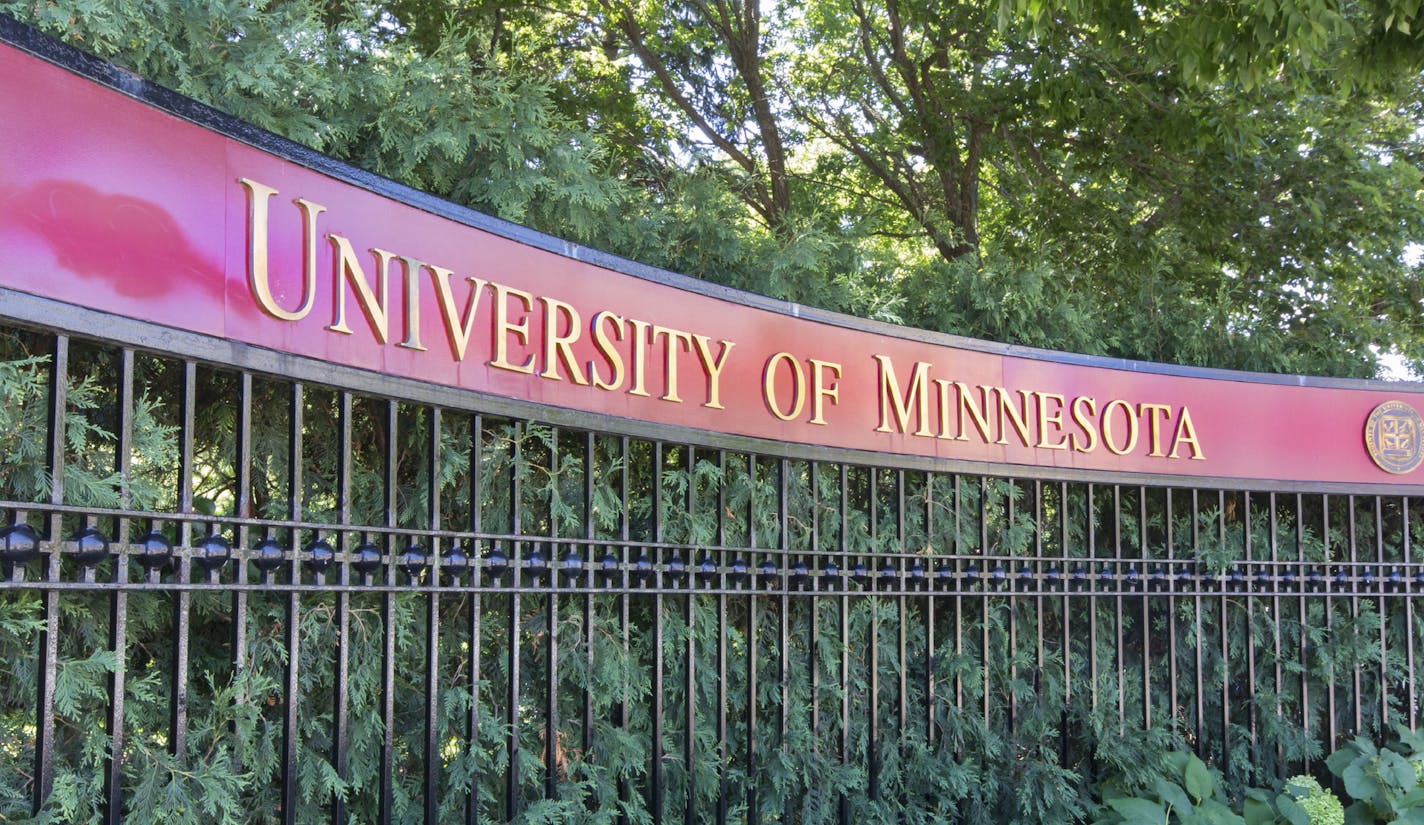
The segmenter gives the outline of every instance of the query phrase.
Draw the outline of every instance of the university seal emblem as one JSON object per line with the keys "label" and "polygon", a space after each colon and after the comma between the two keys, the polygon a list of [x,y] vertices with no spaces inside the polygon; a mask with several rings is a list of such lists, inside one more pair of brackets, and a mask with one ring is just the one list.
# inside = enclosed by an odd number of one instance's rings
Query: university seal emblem
{"label": "university seal emblem", "polygon": [[1412,406],[1400,401],[1388,401],[1379,405],[1370,413],[1365,426],[1365,442],[1371,458],[1381,469],[1394,474],[1409,473],[1418,467],[1424,459],[1424,444],[1420,443],[1424,435],[1424,420]]}

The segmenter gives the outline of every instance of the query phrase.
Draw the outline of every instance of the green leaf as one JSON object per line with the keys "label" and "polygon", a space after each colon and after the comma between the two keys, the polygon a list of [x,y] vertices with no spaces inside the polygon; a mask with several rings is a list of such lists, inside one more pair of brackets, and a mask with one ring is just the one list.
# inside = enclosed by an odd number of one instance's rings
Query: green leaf
{"label": "green leaf", "polygon": [[1244,825],[1244,819],[1235,813],[1229,806],[1214,800],[1206,800],[1198,810],[1197,814],[1199,822],[1203,825]]}
{"label": "green leaf", "polygon": [[1385,750],[1380,753],[1378,771],[1381,781],[1393,785],[1395,789],[1402,791],[1414,787],[1417,779],[1412,763],[1393,751]]}
{"label": "green leaf", "polygon": [[[1269,802],[1254,798],[1246,798],[1243,803],[1243,817],[1247,825],[1273,825],[1276,821],[1276,815]],[[1297,822],[1288,818],[1292,825],[1309,825],[1308,820],[1304,822]]]}
{"label": "green leaf", "polygon": [[1175,783],[1160,777],[1154,777],[1153,790],[1159,798],[1173,810],[1178,811],[1189,811],[1193,806],[1191,801],[1181,787]]}
{"label": "green leaf", "polygon": [[1309,814],[1298,802],[1287,794],[1282,794],[1277,797],[1276,804],[1277,811],[1283,816],[1290,825],[1311,825]]}
{"label": "green leaf", "polygon": [[1365,803],[1357,801],[1345,809],[1345,825],[1375,825],[1376,820],[1370,809]]}
{"label": "green leaf", "polygon": [[1330,754],[1325,760],[1328,768],[1335,776],[1343,778],[1345,770],[1361,755],[1348,745]]}
{"label": "green leaf", "polygon": [[1378,783],[1367,774],[1363,766],[1357,763],[1353,763],[1346,767],[1340,777],[1345,785],[1346,792],[1355,799],[1364,800],[1374,799],[1381,790]]}
{"label": "green leaf", "polygon": [[1208,798],[1212,792],[1212,777],[1210,771],[1202,760],[1195,755],[1191,755],[1186,764],[1184,774],[1186,791],[1198,802]]}
{"label": "green leaf", "polygon": [[1163,825],[1167,822],[1168,814],[1167,810],[1159,803],[1137,798],[1117,798],[1105,800],[1107,804],[1122,817],[1125,825]]}
{"label": "green leaf", "polygon": [[1184,777],[1187,767],[1188,759],[1193,757],[1190,751],[1182,750],[1173,750],[1164,756],[1164,761],[1173,774],[1179,778]]}
{"label": "green leaf", "polygon": [[1412,754],[1419,755],[1424,755],[1424,730],[1418,731],[1412,731],[1408,728],[1402,725],[1394,725],[1396,735],[1402,745],[1408,748]]}

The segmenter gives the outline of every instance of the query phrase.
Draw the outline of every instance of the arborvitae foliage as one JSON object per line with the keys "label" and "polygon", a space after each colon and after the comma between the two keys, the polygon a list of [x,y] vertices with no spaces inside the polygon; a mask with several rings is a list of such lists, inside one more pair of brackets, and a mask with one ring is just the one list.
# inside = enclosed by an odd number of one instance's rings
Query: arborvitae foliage
{"label": "arborvitae foliage", "polygon": [[[522,822],[648,821],[655,705],[661,705],[663,810],[681,813],[691,795],[703,822],[724,798],[733,822],[750,815],[834,823],[844,809],[860,822],[1078,822],[1090,815],[1107,779],[1138,789],[1171,772],[1171,751],[1197,747],[1236,800],[1247,785],[1270,785],[1330,751],[1329,735],[1378,726],[1384,700],[1396,721],[1408,711],[1402,639],[1424,637],[1420,616],[1373,598],[1247,598],[1232,585],[1208,596],[1017,595],[1009,583],[1034,556],[1068,558],[1060,573],[1089,588],[1104,569],[1130,562],[1143,578],[1169,559],[1193,559],[1233,580],[1246,560],[1325,565],[1380,548],[1397,562],[1405,516],[1393,506],[1377,521],[1368,498],[1177,491],[1169,518],[1163,489],[1059,486],[720,453],[443,410],[432,450],[433,408],[360,396],[352,401],[348,528],[240,527],[237,517],[239,375],[200,364],[195,382],[192,543],[210,529],[249,551],[264,535],[297,548],[321,535],[348,550],[369,541],[388,554],[415,540],[443,553],[510,553],[517,533],[522,551],[553,558],[591,537],[593,558],[743,562],[753,574],[771,547],[805,553],[812,570],[842,547],[874,578],[890,552],[911,553],[928,573],[945,564],[990,584],[977,595],[928,599],[865,593],[849,597],[611,594],[482,591],[307,593],[299,599],[298,822],[323,821],[335,794],[359,823],[375,818],[383,766],[383,657],[389,631],[393,671],[392,810],[397,822],[421,821],[431,623],[436,623],[435,737],[440,822],[458,819],[472,787],[486,819],[502,819],[513,729]],[[279,809],[289,601],[281,592],[199,591],[191,594],[186,744],[173,755],[168,711],[176,650],[174,590],[128,594],[123,769],[125,815],[135,822],[269,822]],[[75,341],[69,353],[64,502],[84,509],[150,511],[154,518],[96,520],[112,536],[158,529],[180,544],[177,504],[183,365],[157,356],[136,357],[129,484],[115,473],[118,399],[114,352]],[[39,822],[96,822],[102,803],[109,679],[117,664],[109,636],[110,592],[69,590],[61,596],[55,791]],[[0,817],[26,822],[31,791],[40,600],[34,591],[7,588],[0,604]],[[6,462],[0,500],[48,502],[46,444],[50,340],[36,334],[5,332],[0,356]],[[254,518],[291,519],[291,383],[254,376],[247,476]],[[300,521],[340,523],[340,394],[312,385],[303,390]],[[348,751],[344,779],[332,759],[337,688],[346,689]],[[347,676],[335,672],[342,607],[349,623]],[[543,752],[555,737],[555,797],[547,797]],[[550,667],[555,668],[555,728],[544,726]],[[231,634],[239,611],[247,625],[240,657]],[[687,729],[688,667],[692,668],[693,728]],[[112,559],[94,571],[99,583],[114,579]],[[66,534],[82,524],[78,512],[61,518]],[[695,773],[687,776],[683,748],[690,739]],[[725,754],[716,712],[725,700]],[[653,691],[660,643],[663,690]]]}
{"label": "arborvitae foliage", "polygon": [[315,149],[464,205],[649,264],[778,298],[977,338],[1139,359],[1274,372],[1370,376],[1386,352],[1424,366],[1419,239],[1424,229],[1420,115],[1420,10],[1413,0],[1239,4],[978,2],[775,0],[759,3],[598,0],[476,3],[459,0],[221,0],[0,0],[0,10],[159,83]]}

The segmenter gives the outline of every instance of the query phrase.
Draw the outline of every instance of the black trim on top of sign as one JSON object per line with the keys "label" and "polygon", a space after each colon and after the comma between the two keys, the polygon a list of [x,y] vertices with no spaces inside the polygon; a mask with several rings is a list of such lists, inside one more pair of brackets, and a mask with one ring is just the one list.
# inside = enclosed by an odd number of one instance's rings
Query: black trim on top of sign
{"label": "black trim on top of sign", "polygon": [[765,297],[633,261],[614,254],[584,246],[470,209],[338,160],[243,121],[80,50],[5,15],[0,15],[0,41],[164,112],[322,174],[432,214],[548,252],[663,285],[749,307],[872,334],[960,349],[1047,362],[1148,374],[1318,388],[1424,393],[1424,382],[1400,382],[1248,372],[1150,362],[1063,352],[1001,343],[900,326]]}

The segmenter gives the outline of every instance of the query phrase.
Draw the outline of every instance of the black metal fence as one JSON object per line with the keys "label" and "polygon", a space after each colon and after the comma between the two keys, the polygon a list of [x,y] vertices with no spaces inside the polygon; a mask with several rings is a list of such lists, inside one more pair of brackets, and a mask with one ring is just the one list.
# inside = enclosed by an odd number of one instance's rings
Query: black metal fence
{"label": "black metal fence", "polygon": [[37,811],[92,804],[111,822],[177,793],[255,821],[501,821],[553,811],[558,800],[651,822],[842,821],[886,794],[904,804],[915,769],[949,782],[997,736],[1008,764],[1041,747],[1048,762],[1090,770],[1102,739],[1157,730],[1181,739],[1241,783],[1301,770],[1350,734],[1419,725],[1418,651],[1424,568],[1412,546],[1422,509],[1406,498],[1323,491],[1191,489],[1107,481],[993,477],[809,456],[800,448],[749,453],[742,442],[674,443],[482,412],[448,390],[377,395],[373,377],[333,369],[324,385],[301,379],[315,367],[282,359],[251,369],[18,326],[0,332],[0,387],[6,397],[0,543],[0,738],[11,804]]}

